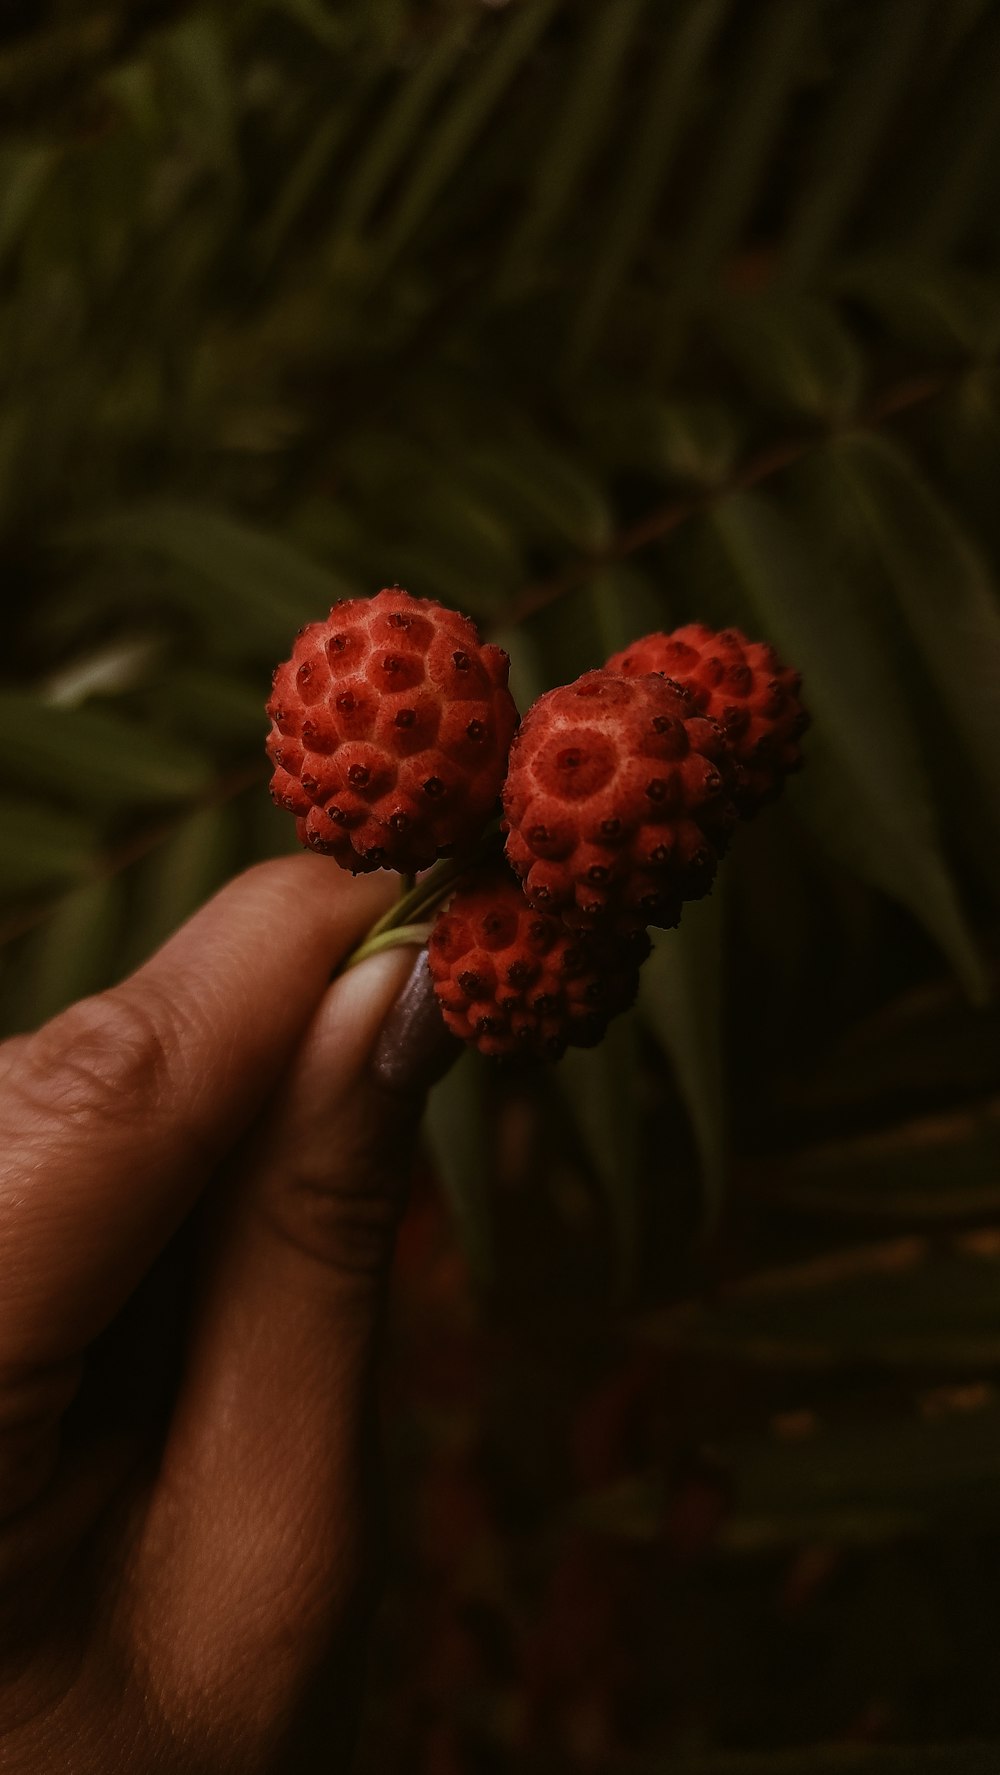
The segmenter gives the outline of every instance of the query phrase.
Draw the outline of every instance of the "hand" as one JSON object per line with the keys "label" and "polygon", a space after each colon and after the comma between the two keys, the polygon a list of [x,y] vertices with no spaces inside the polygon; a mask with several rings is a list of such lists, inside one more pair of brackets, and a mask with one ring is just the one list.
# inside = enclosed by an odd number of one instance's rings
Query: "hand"
{"label": "hand", "polygon": [[413,950],[389,950],[328,984],[331,973],[387,904],[386,879],[353,882],[324,860],[304,856],[255,868],[229,885],[132,978],[0,1049],[0,1766],[11,1775],[217,1775],[297,1768],[307,1742],[338,1770],[351,1741],[360,1683],[373,1365],[381,1299],[420,1106],[420,1092],[379,1083],[370,1061],[380,1028],[413,964]]}

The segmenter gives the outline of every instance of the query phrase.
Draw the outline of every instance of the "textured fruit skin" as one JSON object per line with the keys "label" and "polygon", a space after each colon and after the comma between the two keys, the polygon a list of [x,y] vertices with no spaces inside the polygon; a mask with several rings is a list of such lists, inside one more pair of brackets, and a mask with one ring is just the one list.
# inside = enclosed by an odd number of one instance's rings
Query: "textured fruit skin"
{"label": "textured fruit skin", "polygon": [[672,632],[647,635],[607,661],[607,669],[628,677],[659,673],[689,689],[699,711],[719,722],[725,733],[734,758],[736,803],[741,817],[748,818],[780,793],[787,775],[800,767],[802,760],[798,742],[810,722],[800,698],[801,675],[783,665],[775,651],[767,643],[751,642],[736,628],[717,632],[700,623],[691,623]]}
{"label": "textured fruit skin", "polygon": [[699,714],[688,692],[657,675],[628,679],[601,669],[541,696],[527,714],[513,744],[504,795],[507,857],[535,910],[556,913],[577,929],[676,924],[683,902],[707,893],[736,816],[730,797],[730,758],[725,736],[717,723]]}
{"label": "textured fruit skin", "polygon": [[428,963],[444,1019],[450,1031],[491,1057],[559,1058],[568,1045],[591,1046],[600,1041],[610,1019],[635,1001],[639,967],[651,948],[645,932],[606,936],[569,930],[560,919],[533,911],[515,879],[500,865],[457,891],[434,924],[428,946]]}
{"label": "textured fruit skin", "polygon": [[510,660],[502,649],[482,642],[471,619],[393,587],[369,598],[339,601],[326,619],[300,630],[290,660],[277,667],[267,708],[273,725],[266,747],[274,767],[272,799],[295,814],[300,841],[356,873],[387,867],[407,874],[430,866],[438,856],[475,841],[497,804],[518,715],[507,684]]}

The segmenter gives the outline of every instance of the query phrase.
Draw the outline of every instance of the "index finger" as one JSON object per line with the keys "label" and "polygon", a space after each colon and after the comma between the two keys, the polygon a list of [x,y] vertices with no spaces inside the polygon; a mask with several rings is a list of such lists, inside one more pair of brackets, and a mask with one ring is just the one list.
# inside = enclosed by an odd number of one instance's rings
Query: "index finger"
{"label": "index finger", "polygon": [[277,1080],[335,968],[390,898],[386,880],[352,880],[327,860],[304,855],[258,866],[231,882],[134,975],[110,991],[75,1005],[33,1035],[7,1044],[0,1084],[0,1364],[13,1370],[62,1362],[79,1352],[109,1323],[194,1202],[218,1158],[246,1128]]}

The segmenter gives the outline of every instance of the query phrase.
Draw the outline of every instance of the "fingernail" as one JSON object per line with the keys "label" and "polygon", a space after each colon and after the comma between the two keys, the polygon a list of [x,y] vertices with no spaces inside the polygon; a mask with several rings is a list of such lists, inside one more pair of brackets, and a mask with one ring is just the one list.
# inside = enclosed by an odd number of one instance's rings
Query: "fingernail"
{"label": "fingernail", "polygon": [[414,951],[405,951],[400,947],[392,947],[370,955],[347,971],[336,976],[328,991],[326,999],[332,1031],[341,1035],[347,1025],[357,1032],[359,1046],[370,1053],[382,1023],[389,1014],[408,977],[408,959]]}
{"label": "fingernail", "polygon": [[463,1044],[446,1029],[434,990],[425,950],[421,950],[406,983],[384,1021],[373,1049],[371,1065],[373,1075],[380,1086],[393,1092],[409,1093],[426,1091],[441,1078],[461,1052]]}

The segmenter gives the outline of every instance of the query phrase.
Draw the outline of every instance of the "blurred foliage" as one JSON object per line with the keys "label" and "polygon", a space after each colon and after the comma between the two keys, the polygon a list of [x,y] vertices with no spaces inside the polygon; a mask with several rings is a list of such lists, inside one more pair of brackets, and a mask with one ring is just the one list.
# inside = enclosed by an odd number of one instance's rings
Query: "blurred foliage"
{"label": "blurred foliage", "polygon": [[[866,1547],[941,1530],[1000,1534],[991,1373],[1000,1357],[1000,1299],[988,1226],[1000,1220],[995,974],[1000,802],[1000,364],[1000,3],[991,0],[418,0],[11,0],[0,19],[0,541],[9,615],[0,700],[3,1026],[21,1030],[131,968],[236,868],[294,844],[264,793],[262,706],[272,663],[332,598],[394,581],[467,610],[511,650],[521,705],[644,630],[702,616],[768,636],[802,668],[815,721],[804,776],[738,843],[719,893],[658,942],[637,1013],[602,1046],[533,1081],[506,1081],[468,1059],[433,1104],[428,1139],[477,1273],[501,1317],[571,1324],[582,1300],[638,1294],[656,1361],[688,1366],[674,1433],[649,1458],[679,1472],[683,1451],[712,1445],[734,1501],[710,1557],[751,1563],[753,1580],[711,1569],[706,1588],[754,1640],[781,1546]],[[882,1713],[863,1689],[871,1632],[841,1686],[858,1704],[771,1717],[733,1684],[740,1643],[712,1653],[735,1700],[712,1742],[710,1696],[673,1709],[668,1743],[699,1771],[997,1769],[1000,1747],[750,1756],[748,1748],[830,1737],[1000,1737],[986,1673],[953,1708],[921,1709],[905,1685],[941,1647],[878,1670]],[[661,1476],[593,1490],[588,1533],[656,1543]],[[504,1768],[510,1719],[482,1704],[474,1762],[428,1750],[427,1769]],[[771,1436],[767,1417],[784,1400],[836,1416],[826,1441]],[[976,1410],[930,1425],[912,1401],[959,1378]],[[545,1727],[541,1768],[596,1767],[582,1739]],[[866,1609],[857,1599],[823,1629],[842,1657]],[[606,1767],[637,1775],[665,1766],[653,1743]]]}

